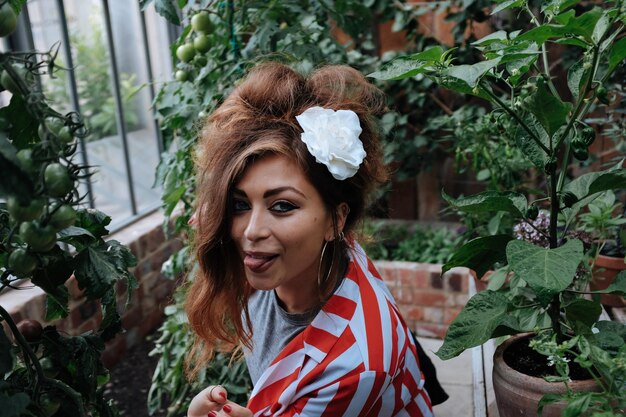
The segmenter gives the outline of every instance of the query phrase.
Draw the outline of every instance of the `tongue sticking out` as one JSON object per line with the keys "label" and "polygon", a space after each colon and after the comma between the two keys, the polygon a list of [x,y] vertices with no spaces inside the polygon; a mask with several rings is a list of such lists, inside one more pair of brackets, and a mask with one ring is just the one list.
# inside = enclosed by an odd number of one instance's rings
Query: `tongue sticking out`
{"label": "tongue sticking out", "polygon": [[253,256],[247,255],[244,259],[244,265],[248,268],[253,271],[257,271],[264,268],[265,266],[269,266],[269,264],[272,260],[276,258],[276,256]]}

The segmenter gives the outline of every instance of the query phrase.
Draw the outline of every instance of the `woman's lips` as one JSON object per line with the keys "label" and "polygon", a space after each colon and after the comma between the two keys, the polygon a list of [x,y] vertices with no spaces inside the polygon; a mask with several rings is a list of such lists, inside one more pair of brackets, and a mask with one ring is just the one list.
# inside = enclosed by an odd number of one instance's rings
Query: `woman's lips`
{"label": "woman's lips", "polygon": [[245,253],[244,260],[243,260],[245,267],[255,273],[260,273],[266,271],[272,264],[278,255],[269,254],[253,253]]}

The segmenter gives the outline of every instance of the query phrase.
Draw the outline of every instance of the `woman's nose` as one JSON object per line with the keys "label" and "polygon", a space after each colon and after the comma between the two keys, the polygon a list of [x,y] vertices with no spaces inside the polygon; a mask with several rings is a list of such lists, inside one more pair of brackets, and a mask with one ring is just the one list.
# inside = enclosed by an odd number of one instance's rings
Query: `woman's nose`
{"label": "woman's nose", "polygon": [[250,213],[244,232],[245,238],[251,241],[256,241],[268,237],[270,233],[269,225],[267,221],[268,220],[263,210],[256,210],[252,209]]}

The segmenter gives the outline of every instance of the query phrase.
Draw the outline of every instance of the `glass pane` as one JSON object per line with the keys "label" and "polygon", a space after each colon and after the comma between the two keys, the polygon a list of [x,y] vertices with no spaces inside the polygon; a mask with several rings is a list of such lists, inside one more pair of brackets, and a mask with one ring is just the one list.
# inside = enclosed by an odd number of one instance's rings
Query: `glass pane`
{"label": "glass pane", "polygon": [[[127,144],[131,162],[131,171],[137,209],[140,212],[157,205],[160,199],[160,191],[152,188],[155,173],[159,157],[157,137],[157,131],[151,109],[152,96],[148,76],[149,72],[140,11],[138,2],[129,2],[125,0],[109,0],[115,50],[123,104],[123,113],[127,138]],[[168,51],[167,43],[162,49]]]}

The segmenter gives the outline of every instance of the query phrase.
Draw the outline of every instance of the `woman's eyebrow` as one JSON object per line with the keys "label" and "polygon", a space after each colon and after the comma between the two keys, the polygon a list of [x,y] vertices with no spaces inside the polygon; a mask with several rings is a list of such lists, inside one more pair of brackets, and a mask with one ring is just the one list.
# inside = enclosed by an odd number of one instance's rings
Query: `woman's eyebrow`
{"label": "woman's eyebrow", "polygon": [[263,198],[267,198],[275,195],[285,191],[292,191],[298,194],[303,197],[303,198],[308,199],[306,195],[297,189],[293,187],[289,186],[282,186],[284,187],[279,187],[265,191],[264,195],[263,193]]}

